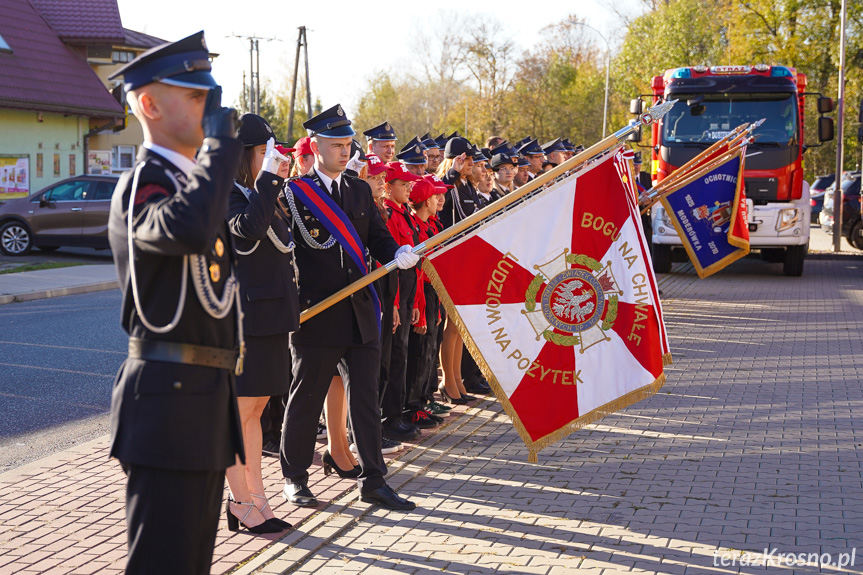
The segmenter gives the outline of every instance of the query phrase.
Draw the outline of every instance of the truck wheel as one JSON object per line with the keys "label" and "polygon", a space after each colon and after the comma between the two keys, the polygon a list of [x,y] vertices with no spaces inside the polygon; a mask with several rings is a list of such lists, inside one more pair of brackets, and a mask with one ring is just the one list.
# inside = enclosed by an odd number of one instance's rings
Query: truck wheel
{"label": "truck wheel", "polygon": [[653,247],[652,259],[653,263],[653,268],[656,273],[667,273],[671,271],[671,262],[672,264],[671,255],[672,249],[670,245],[654,244]]}
{"label": "truck wheel", "polygon": [[793,277],[802,276],[804,261],[807,251],[807,247],[803,245],[801,246],[789,246],[786,250],[783,266],[783,271],[784,275]]}
{"label": "truck wheel", "polygon": [[848,239],[850,244],[854,247],[860,250],[863,250],[863,229],[863,220],[859,220],[851,229]]}

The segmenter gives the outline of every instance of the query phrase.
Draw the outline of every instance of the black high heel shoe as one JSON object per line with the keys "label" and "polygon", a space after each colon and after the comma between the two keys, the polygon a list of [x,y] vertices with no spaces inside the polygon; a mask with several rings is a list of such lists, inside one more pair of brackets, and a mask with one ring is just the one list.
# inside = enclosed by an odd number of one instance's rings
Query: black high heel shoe
{"label": "black high heel shoe", "polygon": [[359,477],[361,470],[359,465],[355,466],[350,470],[345,471],[338,467],[334,459],[327,449],[322,456],[322,463],[325,476],[329,476],[334,472],[341,478],[350,478],[354,479]]}
{"label": "black high heel shoe", "polygon": [[457,405],[463,405],[467,404],[467,400],[462,396],[458,398],[453,398],[448,394],[444,385],[439,385],[438,390],[442,397],[445,403],[449,403]]}
{"label": "black high heel shoe", "polygon": [[[247,526],[244,522],[248,516],[255,507],[253,503],[245,503],[236,501],[229,497],[226,502],[225,512],[229,531],[238,532],[240,524],[251,533],[256,534],[278,533],[284,530],[282,528],[272,524],[269,519],[260,524],[252,527]],[[239,518],[230,511],[230,503],[242,506],[247,506],[249,509],[241,519]]]}
{"label": "black high heel shoe", "polygon": [[[267,521],[276,526],[284,530],[291,529],[293,525],[281,519],[273,517],[268,519]],[[254,498],[263,499],[265,502],[263,506],[257,509],[263,514],[264,509],[269,506],[269,502],[267,496],[252,493],[251,496]]]}

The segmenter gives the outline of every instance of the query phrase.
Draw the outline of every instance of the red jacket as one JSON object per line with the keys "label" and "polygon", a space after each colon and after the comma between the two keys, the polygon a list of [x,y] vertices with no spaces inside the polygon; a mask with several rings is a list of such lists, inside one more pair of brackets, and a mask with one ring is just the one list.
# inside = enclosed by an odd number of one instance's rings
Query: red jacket
{"label": "red jacket", "polygon": [[[406,205],[401,205],[388,199],[384,203],[391,212],[387,223],[387,227],[399,245],[408,245],[415,247],[419,241],[418,221]],[[421,327],[426,325],[425,318],[425,299],[423,285],[424,273],[419,265],[415,268],[417,275],[417,286],[413,309],[420,309],[420,319],[417,326]],[[394,305],[397,310],[400,304],[399,294],[397,291]]]}

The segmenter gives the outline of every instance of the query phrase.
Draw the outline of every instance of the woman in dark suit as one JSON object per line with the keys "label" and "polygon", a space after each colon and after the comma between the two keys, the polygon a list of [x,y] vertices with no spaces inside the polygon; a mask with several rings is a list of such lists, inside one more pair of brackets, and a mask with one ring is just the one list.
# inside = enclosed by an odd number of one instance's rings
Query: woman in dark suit
{"label": "woman in dark suit", "polygon": [[291,359],[289,348],[289,333],[299,328],[298,280],[293,259],[293,244],[290,228],[277,201],[290,167],[289,159],[274,149],[275,142],[272,130],[266,120],[254,114],[245,114],[239,136],[244,147],[234,187],[229,198],[228,222],[239,258],[237,274],[244,317],[243,322],[246,350],[243,374],[236,381],[239,409],[246,451],[246,466],[238,463],[226,471],[231,495],[225,508],[229,529],[235,532],[241,524],[254,533],[277,532],[292,526],[275,517],[266,497],[261,472],[262,439],[260,417],[270,397],[287,393],[290,385]]}

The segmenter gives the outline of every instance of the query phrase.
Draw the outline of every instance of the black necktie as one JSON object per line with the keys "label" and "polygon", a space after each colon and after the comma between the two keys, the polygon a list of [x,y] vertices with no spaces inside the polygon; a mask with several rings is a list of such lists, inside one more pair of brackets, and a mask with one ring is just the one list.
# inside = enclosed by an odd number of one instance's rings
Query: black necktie
{"label": "black necktie", "polygon": [[334,201],[341,207],[341,200],[338,182],[335,180],[333,180],[331,186],[331,195]]}

